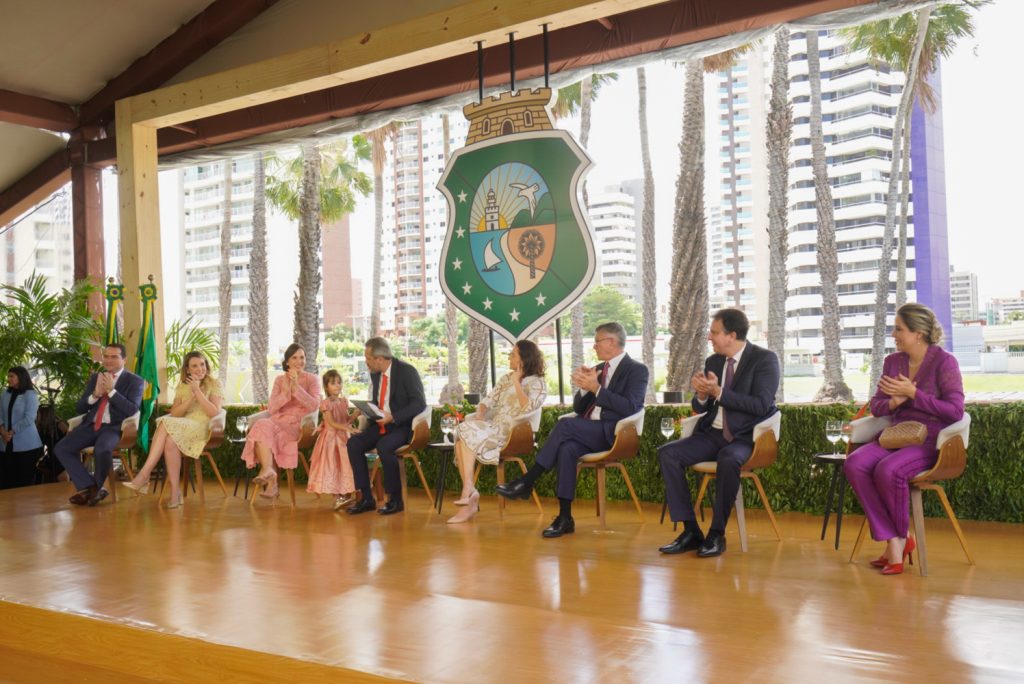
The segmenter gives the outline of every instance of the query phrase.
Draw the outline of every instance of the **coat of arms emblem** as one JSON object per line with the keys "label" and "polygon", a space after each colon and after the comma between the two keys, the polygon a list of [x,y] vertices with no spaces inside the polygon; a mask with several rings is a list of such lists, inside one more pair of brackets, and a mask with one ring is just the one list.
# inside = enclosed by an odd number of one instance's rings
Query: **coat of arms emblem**
{"label": "coat of arms emblem", "polygon": [[459,308],[513,342],[531,335],[571,304],[586,290],[593,276],[595,260],[591,231],[577,197],[578,184],[592,163],[567,132],[553,129],[547,109],[552,90],[546,88],[508,93],[463,108],[470,123],[466,146],[454,153],[438,185],[449,205],[449,220],[440,267],[440,280],[443,291]]}

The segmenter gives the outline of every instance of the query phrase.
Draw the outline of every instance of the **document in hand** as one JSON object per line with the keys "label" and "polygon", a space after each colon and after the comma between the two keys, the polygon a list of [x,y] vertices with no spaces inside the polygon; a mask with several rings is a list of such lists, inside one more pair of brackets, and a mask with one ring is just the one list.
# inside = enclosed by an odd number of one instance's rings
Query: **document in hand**
{"label": "document in hand", "polygon": [[371,420],[375,421],[384,417],[384,412],[375,404],[369,401],[354,399],[350,399],[350,403],[359,410]]}

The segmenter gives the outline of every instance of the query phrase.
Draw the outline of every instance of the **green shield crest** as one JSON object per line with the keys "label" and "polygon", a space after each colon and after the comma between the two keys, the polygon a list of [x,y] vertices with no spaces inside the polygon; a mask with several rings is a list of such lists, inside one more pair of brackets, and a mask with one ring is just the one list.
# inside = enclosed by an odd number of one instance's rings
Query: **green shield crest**
{"label": "green shield crest", "polygon": [[449,222],[439,267],[441,288],[458,308],[513,342],[530,336],[575,302],[589,286],[595,270],[595,255],[590,225],[581,210],[577,195],[580,181],[592,163],[568,133],[557,129],[499,136],[464,147],[453,155],[437,186],[449,203]]}

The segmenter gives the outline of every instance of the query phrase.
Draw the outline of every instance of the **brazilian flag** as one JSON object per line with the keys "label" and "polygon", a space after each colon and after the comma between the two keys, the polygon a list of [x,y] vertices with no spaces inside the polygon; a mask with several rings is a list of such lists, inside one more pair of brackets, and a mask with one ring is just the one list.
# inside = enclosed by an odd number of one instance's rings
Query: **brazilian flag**
{"label": "brazilian flag", "polygon": [[140,410],[140,423],[137,442],[142,450],[148,452],[150,436],[149,419],[153,413],[160,390],[155,343],[154,320],[154,303],[157,298],[157,289],[153,282],[140,286],[140,298],[142,302],[142,326],[135,358],[134,372],[146,382]]}
{"label": "brazilian flag", "polygon": [[117,326],[117,314],[120,306],[124,299],[124,288],[123,284],[115,283],[112,276],[108,281],[105,292],[105,297],[107,304],[107,313],[104,332],[104,344],[108,345],[115,344],[120,342],[120,336]]}

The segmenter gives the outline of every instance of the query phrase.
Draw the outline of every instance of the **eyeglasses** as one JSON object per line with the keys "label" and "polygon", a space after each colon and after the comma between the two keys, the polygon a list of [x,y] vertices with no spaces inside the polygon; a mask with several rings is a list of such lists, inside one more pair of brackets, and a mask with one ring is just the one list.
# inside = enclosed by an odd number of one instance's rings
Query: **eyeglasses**
{"label": "eyeglasses", "polygon": [[611,340],[615,340],[618,338],[610,337],[605,337],[603,338],[595,338],[595,340],[594,344],[596,345],[601,343],[602,342]]}

